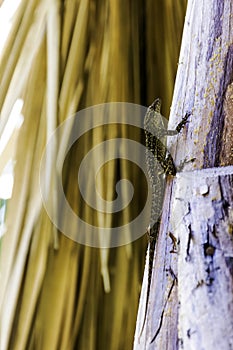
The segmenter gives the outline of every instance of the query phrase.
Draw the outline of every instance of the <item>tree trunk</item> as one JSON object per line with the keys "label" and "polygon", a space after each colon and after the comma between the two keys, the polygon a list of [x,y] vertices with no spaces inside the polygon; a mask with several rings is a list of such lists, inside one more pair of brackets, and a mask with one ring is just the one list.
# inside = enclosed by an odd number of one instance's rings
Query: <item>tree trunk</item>
{"label": "tree trunk", "polygon": [[233,4],[231,0],[219,1],[205,1],[189,0],[188,4],[177,76],[171,111],[170,125],[169,129],[174,129],[186,112],[192,112],[188,122],[178,136],[171,138],[168,146],[174,157],[177,166],[187,160],[183,168],[174,179],[168,178],[160,230],[154,262],[150,297],[145,328],[140,336],[144,316],[147,285],[148,258],[146,265],[135,334],[134,349],[200,349],[209,350],[215,348],[227,350],[233,348],[233,238],[232,234],[233,220],[233,191],[232,187],[233,179],[232,155],[233,143],[232,133],[233,105]]}

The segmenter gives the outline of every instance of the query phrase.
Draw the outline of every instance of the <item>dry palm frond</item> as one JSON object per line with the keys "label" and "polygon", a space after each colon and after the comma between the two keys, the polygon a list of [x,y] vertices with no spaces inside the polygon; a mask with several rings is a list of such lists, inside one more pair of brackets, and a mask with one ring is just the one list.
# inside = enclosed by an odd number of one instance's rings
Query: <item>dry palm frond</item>
{"label": "dry palm frond", "polygon": [[[173,27],[168,32],[178,32],[182,26],[185,4],[175,9],[168,6],[171,2],[165,1],[166,7],[159,13],[152,1],[122,1],[70,0],[64,1],[22,0],[14,18],[12,29],[2,55],[0,102],[1,111],[0,134],[3,132],[15,101],[20,97],[24,102],[23,110],[24,122],[18,133],[18,143],[12,154],[16,162],[13,196],[8,202],[6,220],[7,231],[2,239],[0,304],[1,310],[1,349],[91,349],[104,348],[115,349],[132,347],[138,300],[144,261],[145,239],[141,239],[126,246],[109,250],[93,248],[78,244],[55,229],[42,205],[39,180],[40,163],[46,143],[55,129],[64,121],[80,109],[100,103],[112,101],[123,101],[141,103],[150,102],[158,93],[157,87],[162,85],[162,97],[171,96],[176,62],[173,52],[178,44],[180,34],[173,38],[165,50],[158,34],[162,31],[155,27],[155,16]],[[54,216],[65,222],[66,218],[57,204],[57,179],[62,177],[66,197],[75,213],[81,213],[84,219],[95,225],[113,225],[115,220],[129,221],[135,209],[126,209],[122,215],[114,218],[83,205],[77,186],[77,166],[88,151],[107,136],[141,139],[140,131],[129,130],[123,125],[111,128],[96,128],[79,140],[68,153],[63,165],[63,160],[67,145],[73,132],[73,124],[69,123],[56,141],[54,148],[48,153],[45,171],[47,187],[46,195],[50,198]],[[139,172],[125,163],[110,162],[105,167],[98,181],[101,194],[109,201],[114,200],[117,175],[133,179],[134,185],[142,191]],[[166,67],[156,67],[155,53],[164,61],[163,53],[172,58],[167,60]],[[154,78],[156,71],[163,68],[169,79]],[[72,232],[79,229],[75,223],[66,223]],[[92,196],[93,189],[88,187],[87,196]],[[88,184],[92,175],[88,173],[85,180]],[[118,155],[117,146],[110,151]],[[126,189],[123,194],[127,200],[129,194]],[[102,154],[103,160],[108,155]]]}

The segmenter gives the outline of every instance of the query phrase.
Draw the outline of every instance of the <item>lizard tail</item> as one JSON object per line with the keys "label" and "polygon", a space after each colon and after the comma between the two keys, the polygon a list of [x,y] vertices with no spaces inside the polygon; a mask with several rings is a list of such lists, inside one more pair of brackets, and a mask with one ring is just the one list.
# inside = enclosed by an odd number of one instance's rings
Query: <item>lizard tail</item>
{"label": "lizard tail", "polygon": [[150,243],[149,241],[148,250],[149,258],[148,277],[148,281],[146,299],[145,310],[143,324],[140,332],[139,339],[140,339],[144,329],[146,321],[148,308],[149,299],[152,276],[153,268],[153,263],[155,248],[156,239],[150,234],[149,237]]}

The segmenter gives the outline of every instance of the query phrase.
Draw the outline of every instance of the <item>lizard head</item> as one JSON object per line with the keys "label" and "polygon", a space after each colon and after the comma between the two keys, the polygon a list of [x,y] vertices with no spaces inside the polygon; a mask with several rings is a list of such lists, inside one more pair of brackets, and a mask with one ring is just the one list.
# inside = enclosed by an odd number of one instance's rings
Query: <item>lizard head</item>
{"label": "lizard head", "polygon": [[160,98],[158,98],[149,106],[149,110],[150,109],[160,114],[161,107],[161,103],[162,103]]}

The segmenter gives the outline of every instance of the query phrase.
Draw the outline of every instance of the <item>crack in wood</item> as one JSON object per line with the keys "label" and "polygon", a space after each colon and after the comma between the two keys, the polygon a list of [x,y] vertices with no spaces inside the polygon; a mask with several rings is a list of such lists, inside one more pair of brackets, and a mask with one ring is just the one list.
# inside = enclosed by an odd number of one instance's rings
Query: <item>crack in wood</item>
{"label": "crack in wood", "polygon": [[229,45],[227,53],[223,65],[223,71],[222,76],[219,83],[219,88],[218,93],[216,98],[216,102],[213,116],[210,130],[207,136],[206,143],[204,150],[204,160],[203,167],[205,168],[217,166],[220,164],[220,155],[222,147],[222,138],[224,126],[224,120],[225,114],[223,109],[223,105],[228,85],[232,83],[233,77],[233,45]]}
{"label": "crack in wood", "polygon": [[170,266],[169,271],[173,279],[167,298],[164,304],[163,310],[161,314],[159,325],[157,330],[155,334],[150,343],[152,344],[154,342],[158,335],[161,329],[163,323],[163,319],[165,310],[166,307],[170,297],[173,289],[174,287],[177,283],[177,277],[171,267]]}
{"label": "crack in wood", "polygon": [[214,167],[208,168],[204,168],[195,170],[187,171],[177,172],[175,180],[176,181],[181,178],[192,178],[195,176],[202,176],[203,179],[206,178],[216,177],[233,175],[233,166],[231,165],[229,166]]}
{"label": "crack in wood", "polygon": [[189,232],[187,245],[186,252],[186,256],[185,260],[188,262],[191,261],[190,251],[190,247],[192,238],[193,234],[192,236],[191,224],[188,225],[188,230]]}

